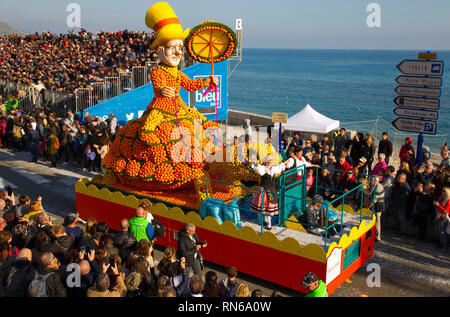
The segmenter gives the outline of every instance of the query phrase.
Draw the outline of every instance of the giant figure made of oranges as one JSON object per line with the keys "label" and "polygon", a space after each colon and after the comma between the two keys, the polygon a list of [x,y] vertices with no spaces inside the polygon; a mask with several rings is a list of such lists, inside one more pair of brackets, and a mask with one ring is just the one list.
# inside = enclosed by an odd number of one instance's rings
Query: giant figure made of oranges
{"label": "giant figure made of oranges", "polygon": [[[185,104],[179,94],[181,87],[190,92],[200,90],[218,83],[218,78],[214,76],[203,79],[192,80],[177,68],[184,54],[184,41],[189,34],[189,29],[183,30],[173,9],[166,2],[158,2],[149,8],[146,17],[146,25],[155,31],[156,37],[151,46],[152,50],[157,50],[160,63],[151,75],[155,96],[141,117],[129,122],[117,132],[116,137],[102,163],[106,170],[104,180],[106,184],[120,183],[139,190],[157,192],[175,190],[182,190],[195,187],[199,203],[206,197],[205,190],[206,179],[213,175],[223,181],[239,185],[241,180],[257,180],[258,176],[249,168],[236,160],[220,160],[228,163],[215,162],[207,164],[205,161],[204,148],[212,143],[203,134],[204,129],[219,128],[216,123],[208,120],[199,112]],[[235,148],[222,151],[222,156],[236,156]],[[201,133],[200,141],[196,132],[200,125]],[[190,135],[185,142],[186,133]]]}

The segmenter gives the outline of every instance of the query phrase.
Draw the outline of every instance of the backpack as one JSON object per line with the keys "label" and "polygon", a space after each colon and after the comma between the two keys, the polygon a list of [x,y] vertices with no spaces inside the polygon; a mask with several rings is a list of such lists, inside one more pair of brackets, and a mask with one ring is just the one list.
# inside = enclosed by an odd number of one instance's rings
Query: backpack
{"label": "backpack", "polygon": [[161,221],[159,219],[153,218],[151,222],[152,226],[153,226],[156,233],[156,236],[160,237],[164,237],[165,235],[165,228]]}
{"label": "backpack", "polygon": [[60,143],[58,137],[54,136],[55,141],[54,146],[54,148],[58,150],[60,147]]}
{"label": "backpack", "polygon": [[10,271],[7,277],[6,282],[6,297],[26,297],[26,288],[28,275],[31,267],[26,269],[20,270],[15,266],[13,266]]}
{"label": "backpack", "polygon": [[35,271],[35,275],[34,279],[30,282],[28,289],[28,292],[31,297],[48,297],[46,285],[46,279],[54,272],[51,272],[43,276],[38,273],[38,271]]}

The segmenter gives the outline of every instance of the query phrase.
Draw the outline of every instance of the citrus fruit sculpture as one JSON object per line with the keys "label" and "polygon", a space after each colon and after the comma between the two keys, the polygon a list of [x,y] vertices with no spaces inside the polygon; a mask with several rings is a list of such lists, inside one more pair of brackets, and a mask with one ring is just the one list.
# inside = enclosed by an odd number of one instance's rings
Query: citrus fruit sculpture
{"label": "citrus fruit sculpture", "polygon": [[[192,80],[177,68],[184,52],[184,41],[188,36],[189,30],[183,31],[173,10],[167,3],[159,2],[147,11],[146,24],[156,32],[156,38],[152,45],[152,49],[156,49],[160,63],[151,75],[155,96],[141,117],[129,122],[116,132],[116,137],[102,163],[106,171],[103,183],[107,185],[120,184],[143,191],[171,191],[195,188],[199,202],[206,198],[206,179],[213,178],[234,184],[241,184],[241,180],[258,180],[258,176],[249,168],[248,159],[249,147],[260,145],[245,145],[238,150],[237,146],[226,148],[215,146],[205,135],[204,131],[212,128],[218,131],[219,123],[210,121],[195,109],[186,106],[179,94],[181,87],[190,92],[216,86],[217,77],[211,76],[205,79]],[[204,37],[209,34],[214,41],[205,46],[210,49],[207,54],[212,56],[214,60],[228,57],[234,50],[234,39],[230,32],[214,23],[203,23],[200,27],[194,28],[189,44],[189,52],[193,48],[202,50],[202,40],[198,36]],[[238,194],[242,191],[236,187],[230,187],[229,191]],[[207,159],[214,155],[214,160]]]}

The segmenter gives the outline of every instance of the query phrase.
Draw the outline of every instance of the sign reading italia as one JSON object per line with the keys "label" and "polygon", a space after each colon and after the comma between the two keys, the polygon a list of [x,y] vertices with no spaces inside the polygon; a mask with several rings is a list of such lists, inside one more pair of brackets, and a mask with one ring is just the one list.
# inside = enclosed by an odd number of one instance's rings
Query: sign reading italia
{"label": "sign reading italia", "polygon": [[442,76],[444,67],[444,61],[433,61],[411,60],[403,60],[397,67],[403,74],[414,75]]}

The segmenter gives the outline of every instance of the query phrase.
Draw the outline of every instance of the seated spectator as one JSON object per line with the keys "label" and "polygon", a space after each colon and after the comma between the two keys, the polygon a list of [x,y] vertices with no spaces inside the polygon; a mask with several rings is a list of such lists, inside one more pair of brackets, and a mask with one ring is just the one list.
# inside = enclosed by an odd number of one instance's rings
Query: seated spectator
{"label": "seated spectator", "polygon": [[236,280],[237,275],[238,273],[236,267],[232,266],[228,266],[226,270],[227,277],[226,279],[222,279],[219,283],[220,289],[220,297],[234,297],[236,291],[239,284]]}
{"label": "seated spectator", "polygon": [[[39,265],[38,269],[30,273],[29,278],[28,291],[31,297],[67,297],[67,292],[62,282],[61,277],[58,272],[59,266],[59,262],[55,256],[51,253],[47,252],[40,255],[39,260]],[[40,289],[37,285],[39,280],[43,280],[45,285],[45,294],[39,293]]]}
{"label": "seated spectator", "polygon": [[220,295],[220,286],[218,282],[218,279],[217,274],[213,271],[208,271],[205,275],[205,283],[204,287],[203,292],[204,297],[219,297]]}

